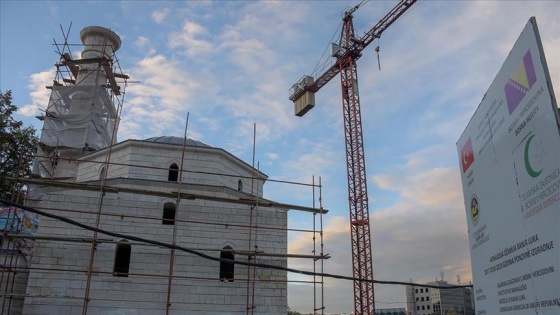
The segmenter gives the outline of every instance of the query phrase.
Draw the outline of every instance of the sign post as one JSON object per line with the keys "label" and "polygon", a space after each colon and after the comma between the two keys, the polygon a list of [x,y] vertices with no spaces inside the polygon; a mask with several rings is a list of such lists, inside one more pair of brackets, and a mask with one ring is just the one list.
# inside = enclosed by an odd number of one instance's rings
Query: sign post
{"label": "sign post", "polygon": [[476,314],[560,314],[560,128],[558,111],[535,18],[528,22],[459,140],[457,144],[469,232],[469,239],[474,285],[474,295]]}

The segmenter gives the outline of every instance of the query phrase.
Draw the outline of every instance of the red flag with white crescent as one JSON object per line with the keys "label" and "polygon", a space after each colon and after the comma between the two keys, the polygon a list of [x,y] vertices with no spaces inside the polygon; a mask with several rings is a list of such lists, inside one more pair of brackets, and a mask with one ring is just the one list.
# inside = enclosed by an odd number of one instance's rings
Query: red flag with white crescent
{"label": "red flag with white crescent", "polygon": [[470,137],[463,147],[461,151],[461,158],[463,173],[465,173],[472,164],[474,162],[474,158],[473,147],[471,138]]}

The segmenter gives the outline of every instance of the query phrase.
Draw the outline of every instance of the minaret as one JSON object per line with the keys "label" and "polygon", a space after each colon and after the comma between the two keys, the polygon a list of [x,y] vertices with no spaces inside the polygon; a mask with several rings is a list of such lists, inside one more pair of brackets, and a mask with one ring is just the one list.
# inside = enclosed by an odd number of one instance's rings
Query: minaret
{"label": "minaret", "polygon": [[[121,38],[114,32],[105,28],[97,26],[91,26],[83,29],[80,33],[80,38],[84,46],[81,56],[82,60],[101,58],[111,59],[113,55],[121,46]],[[98,64],[90,63],[81,64],[77,79],[78,85],[103,85],[107,84],[107,75],[102,71],[100,71]]]}
{"label": "minaret", "polygon": [[129,78],[124,75],[117,75],[113,73],[113,55],[121,47],[121,39],[116,33],[106,28],[95,26],[91,26],[83,29],[80,33],[80,38],[84,46],[80,59],[72,60],[70,53],[61,53],[60,62],[56,65],[58,70],[56,79],[51,87],[51,96],[44,116],[38,117],[43,123],[37,157],[34,163],[34,174],[40,177],[73,180],[77,174],[77,164],[73,159],[88,152],[103,149],[115,143],[118,124],[117,108],[113,102],[116,96],[120,95],[120,89],[114,77]]}

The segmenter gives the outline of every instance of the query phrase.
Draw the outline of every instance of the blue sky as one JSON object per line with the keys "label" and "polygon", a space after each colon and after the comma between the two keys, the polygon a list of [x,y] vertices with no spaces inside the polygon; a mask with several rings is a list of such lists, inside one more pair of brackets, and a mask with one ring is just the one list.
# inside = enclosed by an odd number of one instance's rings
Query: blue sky
{"label": "blue sky", "polygon": [[[117,54],[124,70],[136,83],[127,87],[118,140],[139,139],[162,135],[182,136],[186,115],[190,113],[188,136],[216,147],[221,147],[251,163],[253,124],[257,126],[256,158],[262,171],[274,179],[310,182],[313,175],[322,177],[322,205],[331,211],[325,218],[325,252],[334,257],[325,262],[325,272],[351,275],[345,157],[339,77],[335,78],[316,95],[316,107],[302,118],[293,116],[293,105],[288,99],[288,90],[302,75],[311,73],[333,37],[337,38],[343,11],[359,1],[158,1],[0,1],[0,91],[11,90],[20,110],[16,118],[40,128],[35,116],[46,107],[49,95],[44,86],[52,82],[57,57],[52,41],[63,42],[60,26],[66,30],[72,21],[69,43],[79,44],[79,31],[86,26],[97,25],[110,28],[120,35],[123,43]],[[358,66],[372,228],[372,242],[375,279],[423,282],[434,280],[444,270],[446,280],[454,283],[460,274],[464,283],[471,280],[466,224],[455,144],[529,17],[536,16],[553,83],[560,83],[560,21],[557,17],[560,7],[558,1],[419,1],[364,52]],[[353,306],[351,283],[346,281],[325,280],[326,312],[350,312]],[[355,34],[362,35],[395,5],[396,1],[369,1],[354,14]],[[281,202],[312,205],[311,189],[270,183],[265,186],[265,196]],[[404,307],[405,288],[398,286],[377,285],[376,290],[376,307]],[[307,313],[312,309],[312,286],[291,284],[289,288],[289,306]],[[310,236],[290,234],[290,252],[311,253]],[[311,228],[311,215],[290,212],[290,228]],[[310,262],[293,260],[290,267],[311,269]],[[381,72],[378,68],[373,45],[380,45]]]}

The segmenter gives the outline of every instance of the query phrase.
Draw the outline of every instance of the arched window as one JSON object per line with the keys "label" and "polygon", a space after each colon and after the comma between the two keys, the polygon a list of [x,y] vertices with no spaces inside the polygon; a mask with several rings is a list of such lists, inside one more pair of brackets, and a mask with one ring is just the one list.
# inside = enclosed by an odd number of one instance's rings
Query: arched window
{"label": "arched window", "polygon": [[165,202],[163,209],[162,224],[165,225],[174,225],[175,223],[176,210],[176,206],[174,203],[168,202],[166,204]]}
{"label": "arched window", "polygon": [[116,244],[116,250],[113,271],[113,276],[122,277],[128,277],[130,263],[131,251],[131,246],[126,240],[122,240]]}
{"label": "arched window", "polygon": [[177,182],[178,178],[178,168],[177,164],[173,163],[169,168],[168,179],[168,181],[172,181]]}
{"label": "arched window", "polygon": [[238,182],[238,188],[237,190],[241,192],[242,190],[243,192],[243,183],[241,179],[239,179]]}
{"label": "arched window", "polygon": [[100,179],[101,181],[105,178],[106,174],[107,171],[106,166],[103,166],[100,171],[99,177],[99,181]]}
{"label": "arched window", "polygon": [[[225,281],[229,282],[233,282],[234,280],[234,264],[230,262],[221,261],[220,264],[220,281],[225,282]],[[222,250],[220,254],[220,259],[234,260],[234,257],[233,248],[229,246],[225,246]]]}

